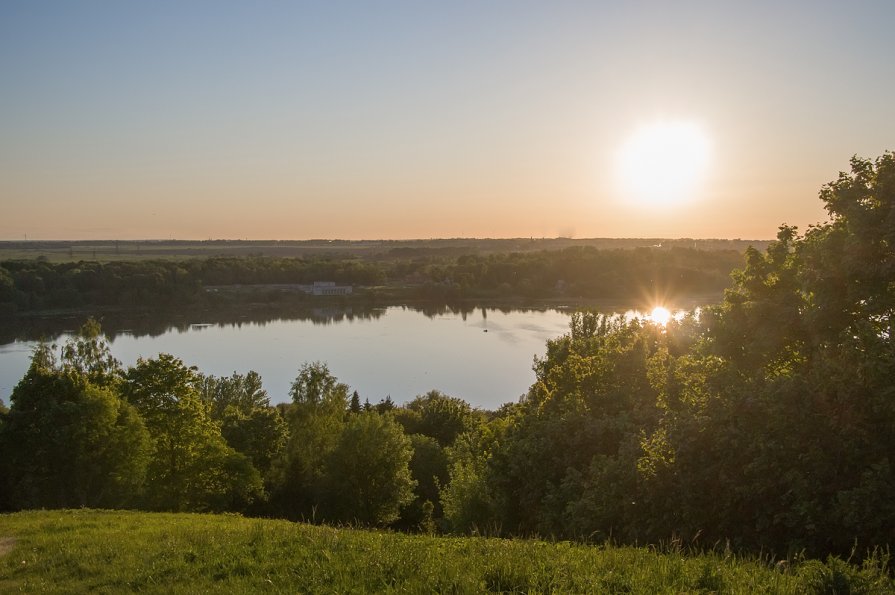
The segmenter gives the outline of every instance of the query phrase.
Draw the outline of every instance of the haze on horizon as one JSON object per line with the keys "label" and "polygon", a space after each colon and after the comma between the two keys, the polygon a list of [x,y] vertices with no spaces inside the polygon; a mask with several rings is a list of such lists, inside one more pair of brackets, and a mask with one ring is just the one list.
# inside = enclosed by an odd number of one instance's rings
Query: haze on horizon
{"label": "haze on horizon", "polygon": [[[895,146],[891,101],[895,94],[895,6],[890,2],[754,2],[736,7],[720,2],[557,3],[456,1],[442,5],[413,2],[266,3],[230,2],[32,2],[12,0],[0,6],[0,239],[304,239],[308,238],[389,239],[444,237],[665,237],[770,238],[782,222],[804,227],[825,218],[816,192],[856,155],[872,158]],[[651,182],[624,181],[619,158],[642,136],[651,140],[632,158]],[[656,188],[665,155],[685,155],[665,176],[693,168],[677,192]],[[637,131],[700,130],[690,149],[680,152],[671,140]]]}

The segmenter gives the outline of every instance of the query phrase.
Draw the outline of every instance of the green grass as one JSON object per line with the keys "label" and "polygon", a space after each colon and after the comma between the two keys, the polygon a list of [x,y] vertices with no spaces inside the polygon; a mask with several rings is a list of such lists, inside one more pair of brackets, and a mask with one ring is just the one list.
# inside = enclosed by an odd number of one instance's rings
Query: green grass
{"label": "green grass", "polygon": [[80,510],[72,511],[33,511],[0,516],[0,548],[7,537],[16,541],[0,559],[0,592],[93,592],[358,593],[376,592],[427,593],[531,592],[540,593],[894,593],[893,584],[879,558],[859,568],[834,559],[824,563],[813,561],[776,566],[723,553],[696,555],[626,547],[600,547],[529,540],[421,536],[307,525],[275,520],[250,519],[234,515],[171,514]]}

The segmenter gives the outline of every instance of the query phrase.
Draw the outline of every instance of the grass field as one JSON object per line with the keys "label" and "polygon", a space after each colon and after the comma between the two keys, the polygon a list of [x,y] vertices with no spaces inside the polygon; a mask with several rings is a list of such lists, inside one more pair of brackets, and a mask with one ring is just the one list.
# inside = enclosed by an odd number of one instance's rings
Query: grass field
{"label": "grass field", "polygon": [[774,564],[721,553],[699,555],[639,548],[590,546],[529,540],[421,536],[298,524],[285,521],[252,519],[231,515],[172,514],[79,510],[24,512],[0,516],[0,592],[195,592],[364,593],[369,592],[434,593],[468,593],[491,592],[542,593],[889,593],[895,591],[882,559],[876,558],[859,568],[836,559]]}

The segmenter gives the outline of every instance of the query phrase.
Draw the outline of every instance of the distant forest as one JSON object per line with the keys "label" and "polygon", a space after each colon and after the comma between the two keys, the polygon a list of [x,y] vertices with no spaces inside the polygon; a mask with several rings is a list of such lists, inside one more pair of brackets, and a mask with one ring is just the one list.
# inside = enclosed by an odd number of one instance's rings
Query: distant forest
{"label": "distant forest", "polygon": [[576,239],[560,237],[556,238],[514,238],[510,239],[460,238],[406,240],[122,240],[54,241],[41,240],[0,241],[0,260],[43,259],[51,262],[178,259],[191,258],[257,256],[300,258],[360,258],[366,260],[384,260],[430,258],[452,258],[475,254],[481,255],[547,251],[588,247],[606,250],[645,248],[693,248],[701,250],[733,250],[742,252],[750,246],[764,251],[770,240],[663,238],[602,238]]}
{"label": "distant forest", "polygon": [[0,261],[0,313],[10,314],[60,308],[99,307],[183,307],[196,304],[218,304],[227,302],[300,300],[306,297],[289,285],[328,281],[354,286],[357,299],[380,300],[417,299],[421,300],[587,298],[661,298],[720,293],[729,283],[730,272],[743,264],[743,253],[733,249],[709,250],[677,246],[624,249],[601,249],[590,246],[577,246],[554,250],[462,254],[458,256],[435,256],[406,247],[386,258],[365,258],[352,255],[295,257],[225,256],[163,260],[129,260],[52,262],[45,258]]}

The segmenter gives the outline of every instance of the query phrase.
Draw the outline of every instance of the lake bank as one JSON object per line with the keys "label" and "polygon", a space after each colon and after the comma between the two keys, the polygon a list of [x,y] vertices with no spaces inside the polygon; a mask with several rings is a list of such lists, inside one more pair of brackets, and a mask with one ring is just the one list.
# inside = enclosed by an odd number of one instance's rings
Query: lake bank
{"label": "lake bank", "polygon": [[[573,303],[529,302],[525,304],[438,303],[426,302],[391,305],[345,305],[329,299],[313,307],[258,307],[188,310],[164,313],[123,311],[67,313],[49,317],[23,317],[16,326],[5,326],[0,342],[0,399],[6,400],[28,366],[31,351],[39,339],[60,344],[91,315],[99,321],[112,346],[113,355],[129,366],[140,357],[154,357],[161,352],[170,353],[208,374],[222,376],[254,370],[260,373],[273,402],[285,402],[297,369],[305,361],[327,361],[335,375],[373,403],[388,396],[400,403],[435,388],[462,398],[479,407],[493,409],[524,394],[534,380],[533,358],[544,354],[547,341],[567,332],[570,314],[584,305]],[[607,313],[636,312],[630,305],[602,302],[599,309]],[[690,306],[700,301],[694,297],[683,305]]]}
{"label": "lake bank", "polygon": [[447,301],[424,299],[369,299],[362,295],[275,301],[252,300],[237,304],[228,303],[189,305],[179,308],[172,307],[120,306],[56,308],[22,312],[0,316],[0,345],[17,340],[39,340],[75,330],[91,317],[103,323],[106,332],[115,333],[117,329],[127,329],[140,336],[161,334],[165,329],[198,323],[229,324],[244,322],[262,323],[277,320],[316,320],[322,323],[340,320],[346,317],[376,317],[378,312],[390,307],[407,307],[429,315],[437,315],[444,312],[469,313],[482,308],[502,311],[555,309],[562,310],[593,310],[610,313],[632,310],[647,311],[657,305],[665,305],[676,310],[688,310],[720,302],[723,293],[715,292],[697,295],[677,296],[660,304],[645,297],[634,299],[606,298],[554,298],[532,299],[520,297],[510,298],[472,298]]}

